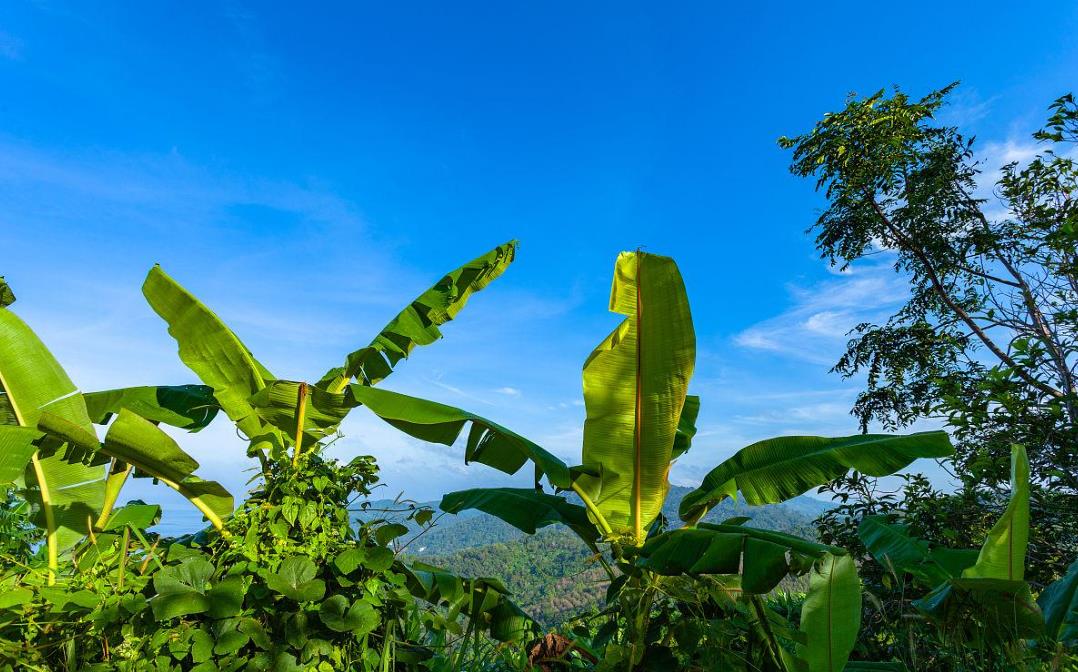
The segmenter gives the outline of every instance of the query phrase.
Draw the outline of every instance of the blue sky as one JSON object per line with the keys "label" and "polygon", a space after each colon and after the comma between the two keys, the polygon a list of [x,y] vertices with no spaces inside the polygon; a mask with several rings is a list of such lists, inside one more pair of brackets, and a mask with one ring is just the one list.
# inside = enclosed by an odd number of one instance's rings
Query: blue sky
{"label": "blue sky", "polygon": [[[700,350],[693,390],[704,398],[699,439],[672,476],[688,484],[735,449],[760,438],[785,433],[849,434],[857,429],[847,412],[858,385],[827,374],[853,323],[886,315],[906,290],[883,260],[838,275],[817,259],[807,229],[822,202],[808,183],[790,176],[776,137],[804,131],[852,91],[867,92],[895,84],[916,95],[962,79],[944,118],[976,134],[988,168],[1031,155],[1030,136],[1053,98],[1075,87],[1078,70],[1078,6],[1062,3],[905,3],[885,8],[863,3],[350,3],[313,9],[298,3],[160,3],[135,13],[127,3],[5,2],[0,13],[0,268],[20,297],[15,309],[37,329],[83,389],[191,381],[161,323],[139,295],[140,280],[156,261],[218,312],[280,377],[316,379],[445,271],[508,239],[522,240],[517,263],[449,326],[443,342],[418,352],[385,386],[468,408],[530,436],[568,459],[578,456],[582,417],[580,367],[591,348],[619,321],[605,309],[616,252],[640,247],[678,259],[692,302]],[[520,482],[461,460],[461,450],[413,442],[358,411],[334,452],[379,456],[389,497],[400,491],[422,500],[475,484]],[[203,463],[203,475],[243,491],[244,447],[222,423],[182,442]],[[151,497],[141,483],[131,493]]]}

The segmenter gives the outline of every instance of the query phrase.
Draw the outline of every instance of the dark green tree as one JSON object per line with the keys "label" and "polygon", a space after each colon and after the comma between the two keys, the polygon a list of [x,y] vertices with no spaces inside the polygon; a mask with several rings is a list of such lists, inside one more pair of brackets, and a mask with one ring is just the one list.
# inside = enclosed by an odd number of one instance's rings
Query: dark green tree
{"label": "dark green tree", "polygon": [[934,119],[954,84],[915,100],[900,91],[849,98],[841,111],[825,115],[810,132],[778,142],[793,152],[792,173],[813,178],[827,205],[812,228],[821,257],[842,268],[867,257],[887,255],[910,286],[909,299],[883,324],[858,324],[833,371],[846,378],[863,377],[864,385],[851,411],[865,430],[874,422],[892,431],[926,417],[945,422],[957,447],[950,468],[963,485],[957,493],[936,492],[921,482],[902,497],[865,499],[877,487],[856,479],[841,479],[829,487],[845,505],[843,514],[821,519],[823,541],[856,546],[857,513],[895,512],[933,541],[956,546],[974,546],[1005,501],[1011,444],[1027,446],[1034,486],[1030,579],[1040,586],[1059,576],[1078,553],[1078,189],[1075,146],[1078,142],[1078,106],[1071,94],[1052,102],[1046,126],[1033,135],[1043,148],[1028,164],[1011,163],[990,175],[974,153],[974,140]]}

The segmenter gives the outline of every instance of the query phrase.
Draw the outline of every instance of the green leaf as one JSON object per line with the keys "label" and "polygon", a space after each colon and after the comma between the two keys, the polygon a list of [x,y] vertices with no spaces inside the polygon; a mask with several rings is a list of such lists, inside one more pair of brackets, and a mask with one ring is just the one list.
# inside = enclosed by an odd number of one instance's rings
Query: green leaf
{"label": "green leaf", "polygon": [[179,616],[203,613],[210,609],[211,601],[207,594],[214,567],[208,560],[200,556],[186,558],[176,565],[167,566],[154,574],[153,582],[156,595],[150,602],[156,620],[168,620]]}
{"label": "green leaf", "polygon": [[630,534],[642,542],[645,529],[659,515],[668,487],[667,475],[672,460],[678,427],[695,361],[695,335],[684,285],[675,262],[667,257],[639,252],[621,252],[616,263],[609,307],[612,312],[629,316],[594,349],[583,367],[583,387],[587,416],[584,426],[582,460],[585,467],[602,465],[598,477],[580,475],[580,482],[615,533]]}
{"label": "green leaf", "polygon": [[34,596],[33,590],[25,588],[8,588],[0,592],[0,609],[8,609],[12,607],[21,606],[32,601]]}
{"label": "green leaf", "polygon": [[271,373],[254,358],[246,347],[230,329],[212,312],[164,272],[158,265],[149,272],[143,286],[143,294],[156,313],[169,324],[169,332],[178,344],[180,358],[203,382],[214,390],[214,395],[220,406],[252,443],[249,453],[259,450],[280,450],[282,446],[280,436],[266,428],[249,402],[250,397],[263,388],[267,381],[274,379]]}
{"label": "green leaf", "polygon": [[641,549],[637,565],[656,573],[667,576],[713,574],[741,575],[743,591],[764,594],[773,590],[783,578],[805,563],[798,560],[796,556],[820,558],[829,553],[844,554],[844,549],[814,543],[791,535],[739,525],[720,525],[703,524],[694,528],[683,528],[663,533],[648,539]]}
{"label": "green leaf", "polygon": [[284,559],[276,573],[267,572],[262,575],[268,588],[297,602],[306,602],[318,600],[325,594],[326,584],[322,579],[316,578],[317,568],[309,558],[301,556],[294,556]]}
{"label": "green leaf", "polygon": [[489,631],[492,638],[500,642],[511,642],[520,640],[533,631],[535,623],[527,614],[514,603],[503,597],[497,601],[497,605],[488,611],[490,620]]}
{"label": "green leaf", "polygon": [[234,506],[233,498],[218,482],[204,481],[193,475],[199,464],[179,447],[173,439],[153,423],[126,409],[121,409],[116,419],[110,427],[101,450],[112,457],[132,465],[138,470],[160,480],[180,493],[194,505],[219,529],[222,525],[222,518],[231,514]]}
{"label": "green leaf", "polygon": [[34,428],[9,425],[0,425],[0,485],[10,484],[21,478],[37,447],[35,443],[43,434]]}
{"label": "green leaf", "polygon": [[908,672],[908,668],[901,661],[887,662],[849,661],[844,668],[844,672]]}
{"label": "green leaf", "polygon": [[349,605],[348,599],[341,595],[333,595],[322,603],[319,610],[319,617],[328,628],[337,632],[353,632],[360,636],[373,630],[381,622],[381,617],[371,604],[361,601],[357,601]]}
{"label": "green leaf", "polygon": [[444,495],[439,508],[448,513],[455,514],[467,509],[476,509],[494,516],[528,534],[534,534],[538,528],[557,523],[567,525],[582,538],[588,546],[594,549],[599,535],[595,527],[590,521],[585,507],[568,502],[565,498],[538,492],[533,489],[499,488],[485,488],[452,492]]}
{"label": "green leaf", "polygon": [[1078,645],[1078,558],[1070,566],[1065,575],[1045,588],[1036,601],[1044,615],[1045,625],[1045,634],[1054,640],[1069,646]]}
{"label": "green leaf", "polygon": [[114,511],[102,528],[103,531],[121,530],[125,527],[131,527],[139,530],[143,530],[154,525],[161,519],[161,507],[157,505],[150,505],[142,503],[130,503]]}
{"label": "green leaf", "polygon": [[687,395],[679,418],[670,460],[677,459],[691,448],[691,442],[697,432],[696,422],[700,408],[700,397],[696,395]]}
{"label": "green leaf", "polygon": [[515,257],[517,241],[510,241],[471,261],[443,277],[440,281],[417,298],[388,324],[382,330],[369,345],[348,355],[344,366],[328,371],[316,386],[334,392],[341,392],[354,377],[363,385],[373,385],[387,377],[400,360],[406,358],[416,346],[429,345],[441,338],[440,326],[453,319],[466,304],[472,294],[481,290],[502,274]]}
{"label": "green leaf", "polygon": [[885,567],[896,572],[907,572],[918,578],[929,587],[934,587],[955,575],[939,564],[931,554],[927,542],[908,536],[905,526],[888,524],[884,515],[872,515],[863,518],[858,529],[858,535],[874,558]]}
{"label": "green leaf", "polygon": [[805,643],[799,650],[799,656],[807,663],[809,672],[840,672],[845,666],[855,643],[860,625],[861,611],[861,588],[854,560],[848,555],[827,554],[815,563],[810,579],[809,588],[801,613],[801,631],[806,637]]}
{"label": "green leaf", "polygon": [[567,490],[572,486],[568,467],[561,460],[532,442],[503,427],[484,418],[450,406],[381,389],[352,384],[348,389],[354,400],[364,405],[373,413],[391,425],[416,438],[445,445],[451,445],[456,441],[466,424],[471,423],[465,451],[465,461],[482,463],[510,474],[516,473],[529,459],[536,465],[536,478],[545,473],[552,485]]}
{"label": "green leaf", "polygon": [[[8,308],[0,308],[0,386],[5,394],[5,406],[18,425],[25,428],[36,429],[42,413],[47,412],[62,418],[93,437],[94,433],[81,396],[61,366],[33,331]],[[66,459],[64,451],[57,450],[47,454],[40,454],[34,464],[33,452],[29,456],[31,464],[24,465],[25,497],[40,511],[34,522],[46,530],[50,567],[55,567],[58,554],[76,544],[87,532],[89,519],[96,515],[104,500],[104,468]],[[9,472],[30,452],[19,436],[7,432],[2,463]]]}
{"label": "green leaf", "polygon": [[375,532],[375,537],[378,544],[382,546],[386,546],[392,541],[408,533],[408,527],[399,523],[388,523],[378,527]]}
{"label": "green leaf", "polygon": [[178,386],[148,386],[124,388],[83,394],[89,415],[95,424],[107,424],[111,417],[122,409],[127,409],[150,421],[161,423],[195,432],[207,427],[216,416],[220,408],[215,398],[213,388],[202,385],[182,385]]}
{"label": "green leaf", "polygon": [[[312,445],[335,433],[341,421],[358,404],[350,395],[343,393],[331,393],[314,386],[308,386],[304,419],[304,446]],[[278,380],[272,382],[249,399],[251,405],[263,420],[279,430],[289,438],[294,437],[297,425],[298,396],[301,382]]]}
{"label": "green leaf", "polygon": [[1030,507],[1029,464],[1024,446],[1014,445],[1012,449],[1011,480],[1011,497],[1006,510],[990,531],[982,547],[976,563],[962,572],[963,578],[980,578],[1019,581],[1024,579],[1025,557],[1029,537]]}
{"label": "green leaf", "polygon": [[924,597],[912,603],[914,607],[939,624],[961,632],[952,633],[957,637],[979,642],[1036,638],[1043,632],[1044,621],[1039,608],[1033,599],[1026,581],[989,578],[955,578],[949,580]]}
{"label": "green leaf", "polygon": [[903,469],[916,459],[945,457],[953,452],[949,437],[942,430],[904,435],[880,435],[868,434],[836,438],[808,436],[788,436],[769,439],[745,447],[706,475],[701,486],[684,497],[679,512],[682,520],[694,520],[723,499],[740,490],[749,505],[779,503],[839,477],[852,469],[871,476],[886,476]]}
{"label": "green leaf", "polygon": [[0,276],[0,308],[5,308],[15,302],[16,298],[10,286],[5,280],[4,276]]}

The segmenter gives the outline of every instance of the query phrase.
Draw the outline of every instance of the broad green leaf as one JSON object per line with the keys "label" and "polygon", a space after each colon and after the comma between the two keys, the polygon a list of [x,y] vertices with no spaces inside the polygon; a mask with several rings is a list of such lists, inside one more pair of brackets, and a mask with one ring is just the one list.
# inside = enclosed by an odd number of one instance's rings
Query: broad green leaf
{"label": "broad green leaf", "polygon": [[914,607],[939,624],[955,630],[954,636],[974,642],[996,642],[1039,637],[1044,630],[1044,621],[1038,606],[1033,600],[1028,584],[1024,581],[989,578],[955,578],[949,580],[924,597],[912,603]]}
{"label": "broad green leaf", "polygon": [[7,588],[0,593],[0,609],[8,609],[26,604],[32,601],[34,597],[34,592],[26,588]]}
{"label": "broad green leaf", "polygon": [[350,604],[347,598],[341,595],[333,595],[322,603],[319,609],[319,618],[329,628],[337,632],[353,632],[358,635],[363,635],[375,629],[381,620],[381,615],[370,603],[362,601],[356,601]]}
{"label": "broad green leaf", "polygon": [[5,280],[4,276],[0,276],[0,308],[5,308],[15,302],[16,298],[10,286]]}
{"label": "broad green leaf", "polygon": [[746,592],[763,594],[771,591],[786,576],[807,563],[799,561],[797,557],[820,558],[830,553],[843,554],[843,549],[814,543],[791,535],[739,525],[720,525],[703,524],[695,528],[683,528],[663,533],[647,540],[641,549],[638,565],[658,574],[670,576],[712,574],[741,575],[741,587]]}
{"label": "broad green leaf", "polygon": [[[332,393],[308,384],[304,416],[304,446],[307,447],[332,435],[346,415],[359,404],[348,393]],[[248,400],[262,420],[281,431],[283,435],[293,441],[297,427],[297,416],[300,381],[274,380]]]}
{"label": "broad green leaf", "polygon": [[388,546],[389,543],[398,538],[407,534],[409,530],[407,526],[399,523],[387,523],[378,527],[375,531],[375,538],[378,544],[382,546]]}
{"label": "broad green leaf", "polygon": [[581,475],[580,482],[613,530],[643,541],[645,528],[659,515],[668,486],[667,479],[679,423],[695,361],[695,335],[683,281],[673,259],[641,252],[622,252],[616,261],[609,310],[628,317],[596,347],[583,366],[583,386],[586,411],[582,456],[584,466],[602,465],[599,478]]}
{"label": "broad green leaf", "polygon": [[322,579],[316,578],[317,568],[309,558],[301,556],[295,556],[284,559],[276,572],[267,572],[263,574],[263,578],[270,589],[297,602],[306,602],[320,600],[325,593],[326,585]]}
{"label": "broad green leaf", "polygon": [[177,342],[181,359],[203,382],[214,390],[214,395],[220,406],[252,443],[249,451],[282,449],[280,437],[267,430],[249,402],[250,397],[263,388],[268,381],[274,378],[265,367],[260,364],[232,331],[210,310],[164,272],[158,265],[149,272],[143,286],[143,294],[156,313],[169,324],[169,333]]}
{"label": "broad green leaf", "polygon": [[500,642],[511,642],[521,640],[534,629],[535,623],[527,614],[514,603],[503,596],[498,602],[496,606],[488,612],[490,619],[489,632],[492,638]]}
{"label": "broad green leaf", "polygon": [[465,461],[482,463],[510,474],[516,473],[529,459],[536,465],[536,481],[544,473],[552,485],[566,490],[572,486],[568,467],[561,460],[532,442],[499,425],[481,417],[450,406],[381,389],[353,384],[348,389],[352,398],[391,425],[412,436],[430,442],[451,445],[455,442],[466,424],[471,423],[465,450]]}
{"label": "broad green leaf", "polygon": [[805,643],[799,650],[799,656],[807,663],[809,672],[842,672],[855,643],[860,625],[862,602],[861,587],[854,560],[848,555],[827,554],[817,561],[810,576],[809,589],[802,609],[800,630],[806,637]]}
{"label": "broad green leaf", "polygon": [[211,599],[207,594],[210,588],[210,582],[214,567],[204,556],[187,557],[176,565],[167,566],[154,574],[153,582],[156,596],[149,601],[156,620],[166,620],[184,615],[205,613],[211,606]]}
{"label": "broad green leaf", "polygon": [[[94,434],[85,406],[75,386],[60,365],[33,331],[9,309],[0,307],[0,387],[4,392],[8,412],[19,426],[35,429],[43,412],[49,412],[77,426],[90,435]],[[59,552],[71,547],[87,533],[88,519],[96,515],[103,502],[105,469],[68,460],[61,449],[34,458],[32,452],[24,470],[25,496],[40,511],[34,522],[46,530],[50,566],[55,568]],[[3,461],[8,469],[13,467],[29,452],[24,444],[6,446]],[[16,440],[9,432],[7,442]]]}
{"label": "broad green leaf", "polygon": [[126,409],[121,409],[108,431],[101,452],[129,464],[144,474],[158,479],[184,496],[195,506],[219,529],[222,524],[222,518],[231,514],[234,504],[232,496],[219,484],[213,481],[204,481],[193,475],[199,464],[180,448],[170,436],[151,422]]}
{"label": "broad green leaf", "polygon": [[1070,565],[1065,575],[1045,588],[1037,600],[1045,621],[1045,634],[1054,640],[1069,646],[1078,645],[1078,559]]}
{"label": "broad green leaf", "polygon": [[22,477],[25,469],[36,449],[35,443],[43,434],[34,428],[9,425],[0,425],[0,486],[13,483]]}
{"label": "broad green leaf", "polygon": [[557,523],[567,525],[582,538],[588,546],[594,548],[599,535],[595,527],[590,521],[584,507],[568,502],[565,498],[539,492],[533,489],[497,488],[463,490],[445,494],[439,508],[448,513],[455,514],[468,509],[476,509],[492,515],[529,534],[534,534],[538,528]]}
{"label": "broad green leaf", "polygon": [[353,378],[363,385],[373,385],[387,377],[400,360],[406,358],[416,346],[429,345],[441,338],[440,326],[453,319],[465,305],[472,294],[481,290],[501,275],[515,258],[517,241],[510,241],[471,261],[443,277],[440,281],[417,298],[388,324],[382,330],[369,345],[348,355],[344,366],[328,371],[316,386],[334,392],[342,392]]}
{"label": "broad green leaf", "polygon": [[887,523],[884,515],[872,515],[863,518],[858,529],[858,535],[874,558],[885,567],[897,573],[907,572],[920,579],[929,587],[935,587],[954,575],[937,562],[931,553],[927,542],[910,537],[907,532],[905,526]]}
{"label": "broad green leaf", "polygon": [[747,504],[754,505],[780,503],[841,476],[851,469],[870,476],[886,476],[903,469],[916,459],[945,457],[953,452],[949,437],[942,430],[904,435],[881,435],[867,434],[836,438],[808,436],[785,436],[760,441],[742,449],[707,474],[700,487],[685,496],[681,503],[679,512],[682,520],[694,520],[723,499],[740,490]]}
{"label": "broad green leaf", "polygon": [[89,415],[95,424],[107,424],[113,415],[125,408],[148,420],[196,432],[209,425],[216,416],[220,408],[215,398],[213,388],[203,385],[181,385],[177,386],[147,386],[116,389],[83,394]]}
{"label": "broad green leaf", "polygon": [[1015,444],[1012,448],[1011,481],[1011,496],[1008,506],[1001,517],[989,532],[975,564],[962,572],[963,578],[980,578],[1019,581],[1024,579],[1025,557],[1029,536],[1030,506],[1029,463],[1024,447]]}
{"label": "broad green leaf", "polygon": [[103,531],[121,530],[125,527],[132,527],[136,529],[143,530],[154,525],[161,519],[161,506],[142,503],[131,502],[113,512],[102,528]]}

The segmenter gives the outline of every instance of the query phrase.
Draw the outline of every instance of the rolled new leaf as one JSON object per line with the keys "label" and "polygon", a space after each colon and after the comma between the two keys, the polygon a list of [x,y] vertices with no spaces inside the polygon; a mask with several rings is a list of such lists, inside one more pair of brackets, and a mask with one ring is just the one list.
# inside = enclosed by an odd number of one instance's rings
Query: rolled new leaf
{"label": "rolled new leaf", "polygon": [[[587,416],[584,426],[582,461],[585,467],[602,465],[600,478],[581,476],[579,483],[615,533],[629,535],[642,543],[645,530],[659,514],[668,488],[667,476],[674,451],[676,436],[695,362],[695,335],[684,284],[675,262],[669,258],[637,251],[621,253],[616,261],[609,310],[628,317],[595,348],[583,367],[583,390]],[[682,453],[688,446],[682,441],[678,448]]]}
{"label": "rolled new leaf", "polygon": [[465,461],[482,463],[513,475],[529,460],[535,464],[537,481],[544,473],[552,485],[561,489],[569,489],[572,485],[567,464],[529,440],[489,420],[454,407],[381,389],[354,384],[348,388],[354,400],[362,404],[383,420],[411,436],[430,442],[451,446],[457,439],[466,424],[471,424],[465,450]]}
{"label": "rolled new leaf", "polygon": [[726,497],[733,497],[739,490],[749,505],[758,505],[782,502],[841,476],[851,469],[870,476],[886,476],[901,470],[917,459],[946,457],[954,452],[949,437],[943,430],[902,435],[881,435],[869,434],[835,438],[808,436],[788,436],[769,439],[747,446],[709,472],[699,487],[685,496],[680,504],[679,513],[683,521],[697,520],[709,509]]}
{"label": "rolled new leaf", "polygon": [[373,385],[387,377],[400,360],[408,357],[416,346],[429,345],[441,338],[440,326],[453,319],[465,305],[472,294],[481,290],[501,275],[514,259],[517,241],[510,241],[452,271],[416,299],[381,330],[370,345],[348,354],[344,366],[329,370],[316,386],[334,392],[341,392],[353,378],[364,385]]}
{"label": "rolled new leaf", "polygon": [[844,549],[820,544],[782,533],[737,525],[722,525],[702,524],[695,528],[681,528],[652,537],[641,547],[638,565],[656,573],[670,576],[712,574],[741,575],[741,587],[745,592],[763,594],[769,592],[786,576],[828,554],[845,554]]}
{"label": "rolled new leaf", "polygon": [[148,273],[142,292],[153,309],[169,326],[169,332],[178,344],[180,358],[205,384],[213,389],[216,400],[228,416],[252,443],[249,449],[249,455],[261,450],[273,452],[283,450],[283,442],[278,432],[265,426],[249,402],[250,397],[263,388],[274,377],[250,352],[234,333],[209,309],[163,271],[158,265]]}
{"label": "rolled new leaf", "polygon": [[1012,448],[1011,473],[1011,495],[1007,508],[988,534],[975,564],[962,572],[963,578],[980,578],[1019,581],[1024,580],[1025,558],[1029,537],[1030,505],[1029,462],[1024,447],[1015,444]]}
{"label": "rolled new leaf", "polygon": [[148,420],[196,432],[208,426],[216,416],[220,407],[215,397],[213,388],[205,385],[180,385],[176,386],[144,386],[115,389],[83,394],[89,415],[95,424],[107,424],[113,415],[125,408]]}
{"label": "rolled new leaf", "polygon": [[827,554],[817,561],[810,576],[809,588],[802,608],[800,629],[805,638],[805,643],[799,648],[798,655],[807,665],[808,672],[842,672],[856,641],[860,623],[862,604],[861,586],[852,556]]}
{"label": "rolled new leaf", "polygon": [[42,413],[49,412],[75,425],[90,435],[95,435],[84,403],[76,388],[61,366],[33,331],[10,308],[0,308],[0,386],[4,394],[5,417],[26,430],[20,433],[7,432],[3,462],[5,471],[10,472],[23,460],[25,496],[36,508],[35,522],[45,530],[48,567],[55,572],[60,552],[74,545],[87,533],[87,519],[99,510],[104,498],[104,468],[66,460],[62,449],[40,454],[25,444],[32,434],[41,435],[36,429]]}
{"label": "rolled new leaf", "polygon": [[528,534],[534,534],[539,528],[558,523],[568,526],[591,548],[597,552],[596,543],[599,535],[595,527],[589,520],[586,509],[582,506],[570,503],[563,497],[542,493],[532,489],[500,488],[483,488],[452,492],[444,495],[439,508],[448,513],[455,514],[468,509],[479,510],[494,516]]}
{"label": "rolled new leaf", "polygon": [[223,518],[231,514],[234,504],[233,497],[217,482],[200,480],[194,473],[198,467],[198,462],[181,449],[171,437],[151,422],[126,409],[122,409],[110,427],[101,450],[109,456],[129,464],[144,475],[158,479],[184,496],[219,530],[223,527]]}

